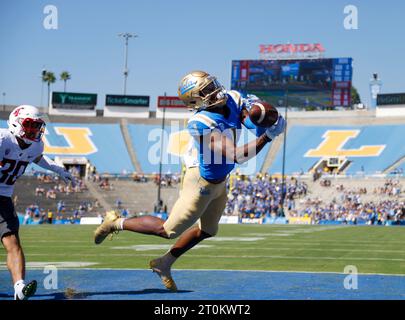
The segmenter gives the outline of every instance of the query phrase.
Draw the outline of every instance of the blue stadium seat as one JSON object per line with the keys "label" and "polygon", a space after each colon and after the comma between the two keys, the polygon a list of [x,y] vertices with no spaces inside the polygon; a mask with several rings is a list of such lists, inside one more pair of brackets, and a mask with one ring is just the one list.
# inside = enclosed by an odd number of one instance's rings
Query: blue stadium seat
{"label": "blue stadium seat", "polygon": [[[159,171],[160,152],[159,152],[161,144],[161,126],[157,125],[135,124],[129,124],[128,129],[139,162],[143,172],[146,173],[155,173]],[[179,156],[169,152],[167,150],[171,135],[173,135],[183,129],[179,126],[173,126],[167,125],[165,128],[163,160],[162,171],[163,173],[170,172],[180,172],[181,168],[181,160]],[[268,144],[257,156],[246,163],[236,167],[244,174],[254,174],[260,170],[270,147]],[[243,128],[239,142],[239,146],[245,142],[255,139],[255,135],[251,132]]]}
{"label": "blue stadium seat", "polygon": [[[313,156],[315,149],[326,150],[324,143],[332,149],[331,141],[335,138],[331,134],[331,140],[325,142],[328,131],[344,131],[348,132],[348,138],[340,144],[340,150],[342,154],[353,151],[356,155],[347,155],[347,158],[352,162],[345,172],[348,174],[355,174],[362,171],[366,174],[372,174],[384,171],[386,169],[396,161],[405,155],[405,145],[402,138],[405,134],[405,127],[401,125],[381,125],[359,126],[311,126],[295,125],[290,128],[287,137],[286,158],[285,169],[287,174],[296,173],[302,171],[306,172],[319,160],[328,153],[317,152],[317,156]],[[282,171],[282,148],[280,148],[277,155],[270,168],[269,172],[274,174]]]}
{"label": "blue stadium seat", "polygon": [[[45,153],[51,157],[60,156],[70,157],[75,156],[79,157],[82,156],[88,158],[91,163],[96,166],[98,172],[102,173],[106,172],[111,173],[133,172],[134,168],[131,162],[120,128],[119,124],[88,124],[48,123],[44,139],[45,143]],[[6,121],[0,121],[0,127],[4,128],[7,127]],[[39,167],[35,165],[35,169],[39,171]]]}

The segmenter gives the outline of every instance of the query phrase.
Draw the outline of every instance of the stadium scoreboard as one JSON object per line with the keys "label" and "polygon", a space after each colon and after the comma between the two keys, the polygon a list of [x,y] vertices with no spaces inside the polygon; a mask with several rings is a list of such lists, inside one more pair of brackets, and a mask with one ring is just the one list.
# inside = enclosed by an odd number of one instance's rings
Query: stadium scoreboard
{"label": "stadium scoreboard", "polygon": [[310,59],[236,60],[232,61],[231,89],[240,91],[244,93],[254,94],[266,101],[274,105],[278,105],[285,97],[288,91],[288,98],[289,106],[304,108],[307,107],[325,108],[330,107],[351,107],[352,62],[352,58],[318,58],[316,59]]}

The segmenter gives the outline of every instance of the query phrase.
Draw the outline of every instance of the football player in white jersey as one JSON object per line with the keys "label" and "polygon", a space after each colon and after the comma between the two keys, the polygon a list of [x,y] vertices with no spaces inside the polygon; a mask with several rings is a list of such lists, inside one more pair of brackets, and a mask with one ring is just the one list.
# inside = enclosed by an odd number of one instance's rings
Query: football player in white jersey
{"label": "football player in white jersey", "polygon": [[19,221],[11,198],[14,190],[14,184],[19,177],[23,175],[28,165],[33,162],[45,169],[50,170],[58,174],[66,183],[71,182],[74,184],[74,180],[70,173],[62,166],[58,165],[54,161],[43,155],[44,147],[42,140],[46,124],[43,116],[36,107],[28,105],[21,105],[12,111],[9,117],[8,124],[8,129],[0,129],[0,235],[1,241],[7,253],[7,266],[11,274],[15,292],[14,297],[15,300],[23,300],[27,299],[35,293],[37,285],[35,280],[25,284],[25,259],[19,237]]}

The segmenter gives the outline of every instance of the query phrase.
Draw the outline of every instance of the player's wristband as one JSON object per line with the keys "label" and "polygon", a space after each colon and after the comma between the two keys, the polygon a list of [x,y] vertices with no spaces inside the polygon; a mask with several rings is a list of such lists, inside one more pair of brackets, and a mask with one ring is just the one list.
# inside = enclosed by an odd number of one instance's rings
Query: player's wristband
{"label": "player's wristband", "polygon": [[273,141],[272,140],[267,134],[263,134],[262,137],[264,137],[266,143]]}

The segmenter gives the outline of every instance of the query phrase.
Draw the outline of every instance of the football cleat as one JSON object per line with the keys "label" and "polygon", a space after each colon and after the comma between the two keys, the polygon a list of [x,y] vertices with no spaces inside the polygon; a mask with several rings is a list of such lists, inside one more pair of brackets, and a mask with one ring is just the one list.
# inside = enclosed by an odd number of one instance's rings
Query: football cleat
{"label": "football cleat", "polygon": [[102,224],[95,230],[94,237],[95,244],[99,244],[103,242],[106,237],[110,234],[114,233],[114,232],[118,233],[119,232],[120,222],[120,216],[114,211],[108,211],[104,220]]}
{"label": "football cleat", "polygon": [[170,267],[166,266],[165,265],[161,258],[156,258],[158,259],[151,260],[149,264],[152,271],[158,274],[164,286],[168,289],[173,292],[177,292],[177,287],[171,275]]}
{"label": "football cleat", "polygon": [[34,280],[30,282],[23,287],[22,292],[23,297],[22,299],[17,295],[19,294],[15,293],[14,298],[16,300],[26,300],[35,294],[37,287],[37,282],[38,281]]}

